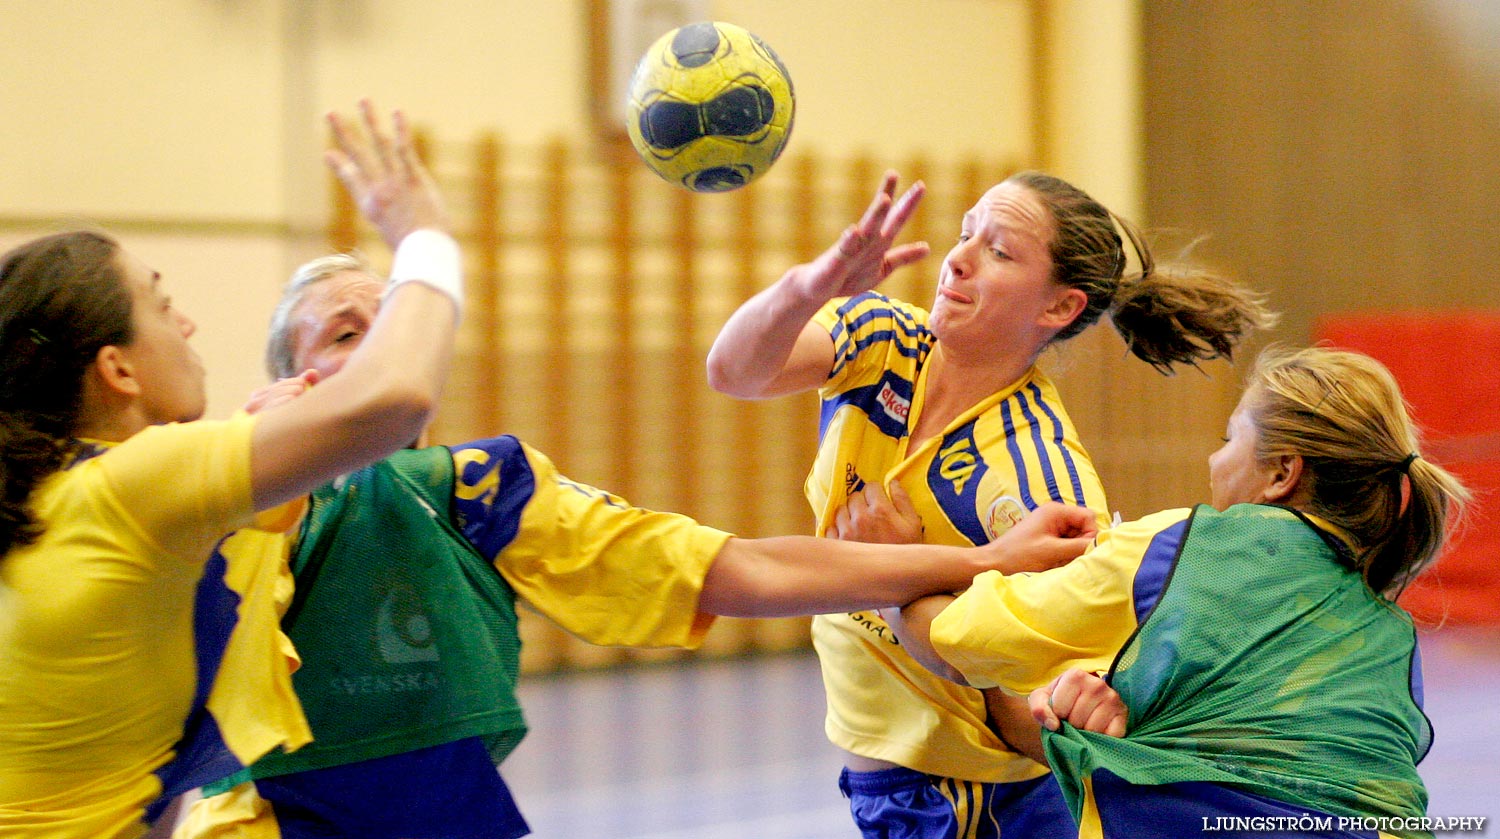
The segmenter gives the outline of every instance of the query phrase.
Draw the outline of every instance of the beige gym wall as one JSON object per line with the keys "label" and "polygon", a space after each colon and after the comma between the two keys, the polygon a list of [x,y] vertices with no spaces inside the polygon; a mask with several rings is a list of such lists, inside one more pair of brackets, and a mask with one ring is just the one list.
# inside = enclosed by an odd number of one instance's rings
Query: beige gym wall
{"label": "beige gym wall", "polygon": [[[0,158],[0,246],[78,223],[104,226],[165,274],[173,293],[200,326],[195,343],[210,368],[210,416],[227,415],[262,378],[259,361],[263,328],[279,284],[294,264],[320,251],[328,185],[317,158],[325,136],[319,115],[368,94],[381,105],[405,107],[434,138],[464,142],[487,128],[521,143],[589,133],[589,10],[610,5],[602,0],[279,0],[20,1],[0,4],[0,109],[6,127]],[[719,0],[702,4],[711,16],[740,23],[772,43],[794,75],[800,106],[790,155],[803,147],[831,155],[863,153],[894,166],[923,150],[950,156],[970,152],[1048,165],[1130,213],[1139,204],[1138,12],[1132,0]],[[1052,58],[1038,65],[1038,29],[1045,30]]]}

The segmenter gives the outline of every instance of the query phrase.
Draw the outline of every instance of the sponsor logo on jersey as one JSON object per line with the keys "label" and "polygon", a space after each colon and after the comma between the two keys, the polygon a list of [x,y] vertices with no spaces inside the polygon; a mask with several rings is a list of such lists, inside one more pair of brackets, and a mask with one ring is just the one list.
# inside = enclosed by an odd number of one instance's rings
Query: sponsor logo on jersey
{"label": "sponsor logo on jersey", "polygon": [[1003,495],[991,503],[985,515],[984,528],[991,541],[1021,521],[1028,511],[1018,498],[1008,495]]}
{"label": "sponsor logo on jersey", "polygon": [[356,674],[336,677],[331,680],[332,689],[342,695],[349,696],[379,694],[404,693],[418,691],[429,691],[442,686],[442,678],[438,673],[424,672],[398,674]]}
{"label": "sponsor logo on jersey", "polygon": [[865,482],[858,474],[854,463],[846,463],[844,477],[845,495],[851,497],[857,493],[861,492],[865,486]]}
{"label": "sponsor logo on jersey", "polygon": [[880,614],[874,611],[867,610],[856,612],[847,613],[848,619],[867,633],[873,641],[882,642],[887,645],[900,646],[900,641]]}
{"label": "sponsor logo on jersey", "polygon": [[958,532],[974,544],[983,544],[991,538],[985,522],[980,519],[978,492],[980,485],[989,468],[980,451],[974,435],[975,421],[971,421],[944,437],[936,456],[928,466],[927,483],[944,515]]}
{"label": "sponsor logo on jersey", "polygon": [[886,415],[900,423],[905,424],[909,415],[911,407],[911,400],[900,395],[892,386],[890,382],[884,382],[877,396],[876,400]]}
{"label": "sponsor logo on jersey", "polygon": [[420,599],[409,586],[398,583],[392,587],[380,606],[376,628],[376,644],[381,659],[388,663],[399,664],[439,660],[439,655],[430,621]]}
{"label": "sponsor logo on jersey", "polygon": [[893,439],[899,439],[907,435],[907,420],[910,413],[913,394],[913,384],[888,371],[880,381],[846,391],[823,402],[820,411],[819,429],[820,440],[826,437],[843,408],[851,407],[862,413],[879,432]]}

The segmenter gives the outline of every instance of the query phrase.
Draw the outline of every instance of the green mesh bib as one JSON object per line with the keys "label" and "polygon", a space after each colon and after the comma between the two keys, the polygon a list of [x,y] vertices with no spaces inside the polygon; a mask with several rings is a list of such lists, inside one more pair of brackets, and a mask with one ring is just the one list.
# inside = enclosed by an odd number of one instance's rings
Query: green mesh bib
{"label": "green mesh bib", "polygon": [[1333,815],[1422,816],[1426,809],[1426,790],[1413,767],[1431,745],[1431,727],[1412,695],[1415,629],[1406,613],[1372,592],[1315,527],[1292,511],[1270,506],[1238,505],[1223,513],[1200,505],[1187,521],[1177,559],[1161,599],[1116,659],[1111,683],[1130,709],[1129,734],[1123,740],[1066,728],[1058,734],[1043,732],[1046,751],[1076,817],[1081,810],[1082,780],[1101,767],[1134,784],[1154,785],[1188,781],[1215,782]]}
{"label": "green mesh bib", "polygon": [[[298,588],[283,625],[305,662],[294,675],[294,685],[310,723],[315,741],[292,753],[274,752],[251,766],[248,777],[267,777],[391,755],[474,736],[483,736],[496,765],[519,743],[526,729],[515,693],[520,648],[512,589],[449,521],[454,465],[446,447],[402,452],[316,491],[292,565]],[[244,772],[221,787],[247,777]]]}

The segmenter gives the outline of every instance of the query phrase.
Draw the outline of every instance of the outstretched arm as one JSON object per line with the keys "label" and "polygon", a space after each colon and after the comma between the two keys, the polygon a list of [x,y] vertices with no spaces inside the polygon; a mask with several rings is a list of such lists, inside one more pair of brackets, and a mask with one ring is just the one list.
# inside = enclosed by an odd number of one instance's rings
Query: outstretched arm
{"label": "outstretched arm", "polygon": [[[1048,503],[1000,538],[1011,548],[1013,557],[1023,558],[1026,563],[1008,566],[1003,572],[1045,570],[1067,562],[1083,551],[1095,533],[1095,521],[1080,507]],[[824,536],[840,539],[894,544],[919,542],[924,529],[914,504],[898,481],[892,480],[889,497],[878,484],[871,483],[839,509]],[[932,672],[961,684],[968,684],[962,675],[939,655],[928,638],[932,621],[955,597],[947,592],[966,587],[968,583],[917,599],[900,607],[880,609],[881,615],[910,656]]]}
{"label": "outstretched arm", "polygon": [[729,540],[715,558],[704,581],[698,610],[710,614],[745,617],[777,617],[898,606],[927,594],[963,589],[982,571],[999,570],[1005,573],[1051,567],[1082,552],[1093,537],[1093,514],[1085,509],[1057,504],[1049,506],[1029,527],[1018,526],[985,546],[968,548],[928,545],[890,545],[808,537]]}
{"label": "outstretched arm", "polygon": [[369,102],[361,102],[365,130],[361,133],[334,114],[329,117],[338,146],[325,157],[361,210],[395,250],[392,283],[371,330],[340,373],[296,399],[262,411],[253,431],[251,463],[252,488],[256,509],[266,509],[295,498],[344,473],[366,465],[401,448],[420,434],[435,406],[448,370],[462,295],[458,247],[450,235],[448,217],[436,185],[416,154],[406,122],[398,111],[394,117],[394,137],[384,133]]}
{"label": "outstretched arm", "polygon": [[792,267],[781,279],[746,302],[728,319],[710,350],[707,361],[709,386],[728,395],[746,399],[774,397],[816,388],[826,380],[834,362],[833,344],[826,333],[809,321],[827,301],[872,289],[898,268],[924,258],[929,250],[927,243],[892,244],[926,190],[919,181],[896,200],[897,174],[888,171],[863,218],[845,230],[840,239],[812,262]]}

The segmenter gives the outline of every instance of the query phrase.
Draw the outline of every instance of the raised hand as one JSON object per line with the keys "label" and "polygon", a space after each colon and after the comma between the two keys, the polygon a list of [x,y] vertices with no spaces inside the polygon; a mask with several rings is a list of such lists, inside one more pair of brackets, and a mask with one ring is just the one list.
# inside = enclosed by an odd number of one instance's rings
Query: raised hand
{"label": "raised hand", "polygon": [[895,246],[894,241],[915,210],[927,188],[919,180],[896,199],[897,173],[888,171],[871,203],[860,220],[846,229],[836,243],[811,262],[792,269],[789,279],[805,297],[825,300],[857,294],[874,288],[897,269],[925,258],[931,250],[926,241]]}
{"label": "raised hand", "polygon": [[364,127],[362,131],[334,112],[327,116],[337,146],[324,152],[325,161],[341,181],[362,213],[377,229],[390,247],[395,248],[408,233],[425,228],[450,232],[450,222],[442,197],[434,180],[415,152],[408,124],[400,110],[392,113],[393,136],[382,130],[373,106],[368,99],[359,103]]}

